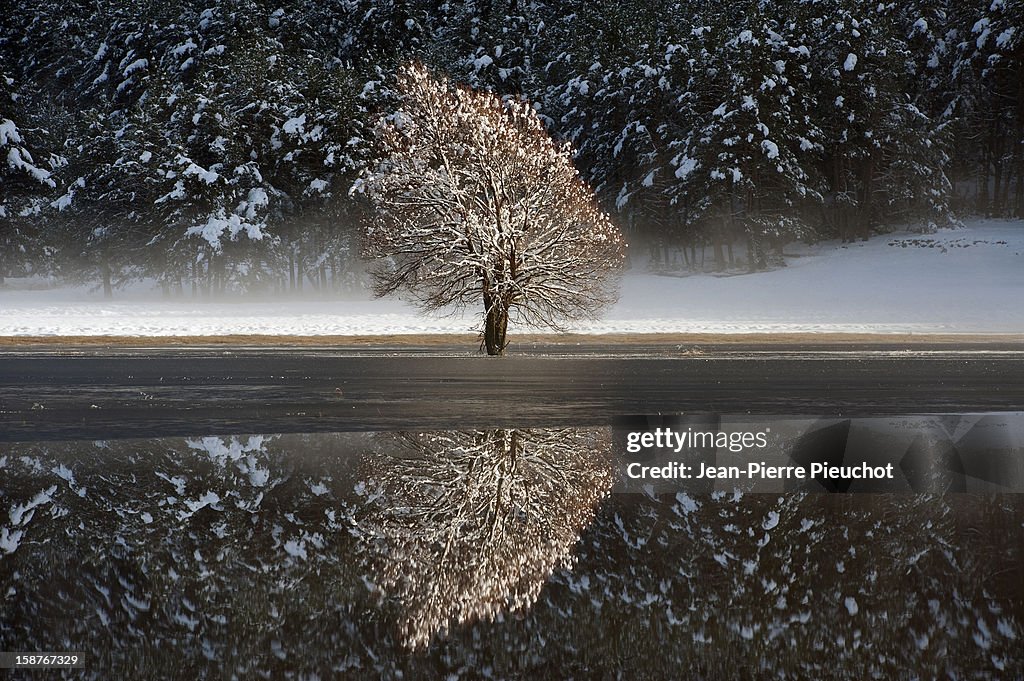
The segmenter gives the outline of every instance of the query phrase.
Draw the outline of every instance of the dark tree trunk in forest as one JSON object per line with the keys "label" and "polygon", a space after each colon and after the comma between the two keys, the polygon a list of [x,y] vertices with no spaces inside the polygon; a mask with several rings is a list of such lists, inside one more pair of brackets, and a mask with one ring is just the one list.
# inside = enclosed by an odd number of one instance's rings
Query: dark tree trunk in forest
{"label": "dark tree trunk in forest", "polygon": [[1015,173],[1016,177],[1015,198],[1015,208],[1013,215],[1018,218],[1024,217],[1024,83],[1018,83],[1018,103],[1016,116],[1015,153]]}
{"label": "dark tree trunk in forest", "polygon": [[100,263],[102,284],[103,286],[104,298],[112,298],[112,293],[111,270],[109,263],[105,255]]}
{"label": "dark tree trunk in forest", "polygon": [[726,270],[726,263],[723,239],[722,234],[715,234],[713,242],[713,251],[715,263],[715,270],[720,272]]}
{"label": "dark tree trunk in forest", "polygon": [[508,306],[492,304],[493,300],[490,295],[485,293],[484,300],[486,313],[484,335],[484,345],[488,355],[495,356],[503,355],[507,344],[506,337],[508,318]]}
{"label": "dark tree trunk in forest", "polygon": [[980,178],[978,184],[978,191],[976,205],[976,209],[980,215],[988,215],[989,207],[988,202],[989,190],[989,175],[988,144],[982,154],[982,161],[980,169]]}
{"label": "dark tree trunk in forest", "polygon": [[868,156],[862,171],[863,196],[861,201],[859,223],[857,227],[861,240],[866,242],[870,238],[872,231],[872,224],[875,171],[875,158],[873,154]]}

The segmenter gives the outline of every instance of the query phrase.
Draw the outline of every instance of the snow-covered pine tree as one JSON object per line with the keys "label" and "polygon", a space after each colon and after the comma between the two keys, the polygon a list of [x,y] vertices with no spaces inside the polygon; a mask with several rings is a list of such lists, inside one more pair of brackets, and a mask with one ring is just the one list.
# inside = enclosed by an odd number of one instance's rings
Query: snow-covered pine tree
{"label": "snow-covered pine tree", "polygon": [[274,11],[261,23],[251,24],[251,17],[208,11],[200,34],[167,47],[166,59],[188,62],[188,79],[170,79],[138,105],[162,121],[163,146],[153,152],[159,191],[154,204],[164,226],[153,242],[172,266],[166,274],[172,281],[191,280],[193,289],[214,293],[228,289],[302,288],[303,280],[324,288],[330,275],[336,282],[346,260],[352,233],[343,220],[348,187],[353,179],[362,145],[363,106],[358,97],[362,86],[345,65],[308,51],[304,45],[282,42],[304,18]]}
{"label": "snow-covered pine tree", "polygon": [[540,102],[542,98],[543,63],[537,64],[534,59],[543,54],[541,46],[545,34],[544,3],[509,0],[470,0],[447,6],[447,11],[435,12],[436,27],[424,59],[432,66],[446,73],[455,80],[479,89],[486,89],[502,95],[526,95],[531,101]]}
{"label": "snow-covered pine tree", "polygon": [[588,316],[615,299],[614,276],[623,261],[624,244],[620,233],[597,206],[592,192],[573,167],[568,146],[552,140],[531,105],[525,101],[503,101],[496,96],[456,86],[433,75],[422,65],[409,65],[399,72],[400,109],[381,121],[377,129],[378,158],[352,189],[367,196],[376,212],[365,230],[366,255],[377,260],[376,292],[380,295],[406,291],[425,310],[484,304],[483,346],[490,355],[502,355],[507,344],[506,333],[509,319],[558,329],[564,321]]}
{"label": "snow-covered pine tree", "polygon": [[806,40],[811,49],[813,77],[810,88],[818,94],[816,117],[823,132],[825,165],[822,173],[828,184],[827,201],[831,205],[834,225],[842,239],[867,238],[875,225],[919,218],[933,226],[948,219],[949,182],[946,176],[945,122],[928,114],[932,107],[917,83],[916,67],[900,17],[890,5],[865,6],[841,0],[819,3],[801,0],[805,14]]}
{"label": "snow-covered pine tree", "polygon": [[976,170],[977,198],[975,209],[983,214],[1024,216],[1024,72],[1024,3],[1017,0],[979,0],[958,5],[954,14],[956,56],[953,70],[960,115],[963,119],[963,154],[969,156]]}
{"label": "snow-covered pine tree", "polygon": [[[688,35],[696,18],[691,13],[674,11],[675,3],[665,3],[656,16],[644,13],[641,3],[632,2],[613,7],[603,3],[581,10],[580,21],[603,39],[569,43],[551,68],[566,71],[563,85],[552,84],[548,97],[563,132],[577,147],[576,163],[609,208],[617,211],[631,231],[651,244],[652,262],[659,263],[670,242],[694,245],[692,225],[704,207],[672,191],[677,183],[673,162],[676,149],[692,130],[696,97],[687,40],[680,37]],[[620,14],[631,21],[630,25],[604,24]]]}
{"label": "snow-covered pine tree", "polygon": [[137,123],[120,114],[94,109],[80,114],[83,124],[66,140],[72,161],[59,171],[63,193],[52,201],[44,230],[45,241],[55,245],[58,269],[69,279],[99,281],[105,297],[111,297],[116,286],[139,274],[146,263],[141,251],[152,235],[152,184],[147,176],[144,133]]}
{"label": "snow-covered pine tree", "polygon": [[[702,64],[704,76],[701,81],[704,103],[688,148],[682,154],[699,165],[718,216],[716,226],[726,232],[726,241],[743,236],[747,243],[747,263],[750,270],[766,267],[769,245],[779,249],[784,242],[808,234],[802,211],[807,204],[820,201],[816,172],[819,131],[810,117],[812,97],[808,84],[808,50],[792,39],[793,27],[758,2],[746,3],[738,17],[724,10],[707,30],[710,45],[703,50],[710,62]],[[721,267],[721,252],[715,254]]]}
{"label": "snow-covered pine tree", "polygon": [[33,138],[40,131],[19,127],[19,122],[31,118],[23,109],[21,97],[17,93],[15,80],[0,68],[0,286],[4,283],[9,269],[18,261],[25,262],[38,245],[36,231],[37,216],[49,192],[57,186],[52,172],[63,160],[52,154],[44,161],[42,151],[35,145],[41,141]]}

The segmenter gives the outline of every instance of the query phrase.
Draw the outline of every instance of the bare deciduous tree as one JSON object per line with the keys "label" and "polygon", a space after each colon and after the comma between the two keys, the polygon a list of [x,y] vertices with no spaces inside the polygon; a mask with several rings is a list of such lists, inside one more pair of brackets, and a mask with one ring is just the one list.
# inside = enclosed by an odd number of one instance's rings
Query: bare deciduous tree
{"label": "bare deciduous tree", "polygon": [[484,304],[483,344],[491,356],[504,353],[509,319],[529,325],[559,329],[562,322],[588,317],[615,299],[615,274],[624,260],[624,243],[618,230],[596,204],[595,196],[573,166],[569,146],[552,140],[529,102],[504,101],[492,94],[459,87],[431,75],[423,65],[403,67],[397,85],[403,101],[398,112],[382,120],[376,129],[379,158],[353,188],[369,197],[376,211],[365,231],[366,253],[381,262],[375,272],[377,295],[406,291],[427,311]]}
{"label": "bare deciduous tree", "polygon": [[450,626],[479,619],[490,620],[500,613],[532,607],[553,570],[573,565],[572,551],[584,529],[592,522],[597,505],[609,492],[613,481],[608,433],[601,429],[501,430],[400,434],[398,455],[376,454],[364,464],[367,478],[359,489],[367,501],[354,520],[364,562],[378,587],[400,609],[400,637],[408,647],[421,648]]}

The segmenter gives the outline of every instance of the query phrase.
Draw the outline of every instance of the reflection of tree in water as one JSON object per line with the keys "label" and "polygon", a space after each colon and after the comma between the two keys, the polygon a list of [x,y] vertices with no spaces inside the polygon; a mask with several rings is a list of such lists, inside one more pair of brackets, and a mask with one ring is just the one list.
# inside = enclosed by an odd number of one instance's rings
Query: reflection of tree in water
{"label": "reflection of tree in water", "polygon": [[598,502],[607,495],[613,482],[608,437],[603,431],[575,429],[543,430],[504,429],[466,432],[442,432],[398,435],[399,452],[371,456],[366,463],[366,481],[358,486],[368,503],[353,516],[361,537],[365,564],[385,596],[398,603],[401,639],[412,648],[423,647],[451,624],[492,619],[501,612],[522,610],[533,605],[552,572],[572,566],[572,551],[584,529],[591,523]]}
{"label": "reflection of tree in water", "polygon": [[[367,471],[356,466],[368,449],[384,449],[380,437],[343,435],[0,445],[0,647],[10,650],[79,649],[89,653],[89,668],[67,678],[109,679],[279,679],[480,678],[488,667],[494,678],[680,678],[709,679],[1024,678],[1024,495],[744,495],[612,496],[603,502],[571,553],[578,558],[571,570],[556,567],[535,601],[512,618],[475,618],[416,650],[395,634],[394,617],[404,604],[399,593],[382,608],[364,580],[385,581],[365,571],[366,560],[385,558],[364,536],[384,518],[400,517],[389,497],[351,497],[351,490]],[[397,461],[375,458],[368,470],[382,472]],[[585,506],[576,501],[560,506],[562,515]],[[406,456],[420,456],[415,448],[399,443]],[[585,516],[561,523],[585,527]],[[407,560],[406,572],[428,570]]]}

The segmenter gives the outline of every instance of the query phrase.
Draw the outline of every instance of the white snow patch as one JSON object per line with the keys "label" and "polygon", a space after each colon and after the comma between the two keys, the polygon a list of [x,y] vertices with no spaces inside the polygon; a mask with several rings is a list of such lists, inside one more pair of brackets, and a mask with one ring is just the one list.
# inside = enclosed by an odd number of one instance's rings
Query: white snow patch
{"label": "white snow patch", "polygon": [[52,501],[52,495],[57,491],[57,486],[53,485],[47,489],[39,492],[30,500],[25,505],[15,505],[10,508],[9,513],[10,522],[15,526],[28,523],[31,518],[35,508],[42,506]]}
{"label": "white snow patch", "polygon": [[283,124],[282,129],[286,134],[294,135],[302,133],[306,122],[306,118],[305,114],[299,115],[301,116],[291,118]]}
{"label": "white snow patch", "polygon": [[290,538],[283,546],[285,552],[291,556],[305,560],[307,559],[307,552],[304,543]]}
{"label": "white snow patch", "polygon": [[208,506],[211,506],[219,503],[220,499],[219,495],[209,490],[205,495],[195,500],[185,500],[184,503],[189,508],[190,514]]}
{"label": "white snow patch", "polygon": [[853,596],[849,596],[845,598],[844,604],[848,612],[851,616],[856,615],[859,611],[859,607],[856,600]]}
{"label": "white snow patch", "polygon": [[148,67],[149,63],[147,59],[141,58],[131,63],[124,68],[123,73],[126,76],[130,75],[135,72],[144,69]]}
{"label": "white snow patch", "polygon": [[6,554],[12,553],[17,549],[24,534],[23,530],[10,530],[5,526],[0,529],[0,551]]}
{"label": "white snow patch", "polygon": [[685,179],[694,172],[698,165],[698,162],[694,159],[685,156],[679,160],[677,168],[675,172],[675,177],[679,179]]}
{"label": "white snow patch", "polygon": [[843,67],[845,71],[851,71],[855,69],[858,62],[858,58],[856,54],[852,53],[849,53],[846,58]]}
{"label": "white snow patch", "polygon": [[62,463],[52,469],[52,472],[62,479],[69,483],[73,488],[75,480],[73,472]]}
{"label": "white snow patch", "polygon": [[1002,617],[997,623],[997,632],[1009,640],[1016,640],[1017,636],[1010,621]]}
{"label": "white snow patch", "polygon": [[[789,245],[786,252],[795,254],[784,269],[733,277],[681,272],[675,277],[633,271],[623,277],[619,301],[599,320],[572,324],[570,332],[589,333],[1023,333],[1024,324],[1024,221],[975,221],[966,228],[925,235],[895,233],[852,245],[826,241],[812,246]],[[449,317],[421,314],[413,306],[394,299],[323,300],[261,302],[211,302],[162,298],[158,290],[127,290],[111,301],[89,287],[44,290],[0,289],[0,336],[55,335],[125,336],[224,335],[395,335],[476,332],[479,321],[473,311]],[[851,299],[849,292],[854,285],[861,294]],[[527,331],[515,324],[511,331]]]}
{"label": "white snow patch", "polygon": [[183,176],[195,176],[202,180],[205,184],[214,184],[221,176],[215,171],[206,169],[190,161],[189,164],[182,173]]}
{"label": "white snow patch", "polygon": [[6,146],[10,144],[19,144],[23,141],[14,122],[6,117],[0,120],[0,146]]}
{"label": "white snow patch", "polygon": [[250,484],[256,487],[262,487],[266,485],[270,477],[270,473],[269,469],[256,467],[250,471],[249,476]]}
{"label": "white snow patch", "polygon": [[681,512],[682,515],[687,515],[695,511],[699,508],[699,504],[691,497],[689,495],[679,491],[676,495],[677,507],[677,513]]}

